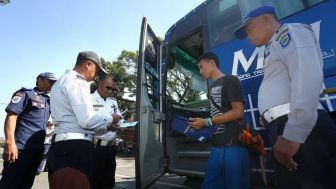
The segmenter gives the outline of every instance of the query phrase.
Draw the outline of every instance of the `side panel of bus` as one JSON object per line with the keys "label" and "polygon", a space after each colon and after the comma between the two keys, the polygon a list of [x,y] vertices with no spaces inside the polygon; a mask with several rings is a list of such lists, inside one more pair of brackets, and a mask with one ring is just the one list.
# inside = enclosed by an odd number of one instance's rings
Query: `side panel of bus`
{"label": "side panel of bus", "polygon": [[[219,56],[223,72],[238,76],[242,84],[245,96],[245,120],[249,122],[256,129],[261,133],[266,143],[266,150],[268,153],[265,163],[261,163],[261,159],[255,159],[252,162],[252,171],[256,174],[252,174],[252,181],[267,184],[274,183],[274,174],[270,152],[271,149],[268,143],[267,132],[259,123],[259,116],[257,97],[259,87],[263,77],[263,70],[262,70],[264,55],[264,47],[254,48],[247,39],[243,40],[239,40],[235,39],[212,49],[211,50]],[[312,27],[320,42],[321,49],[323,54],[324,68],[324,88],[336,88],[336,58],[335,54],[336,46],[336,37],[334,37],[336,31],[335,20],[336,14],[334,10],[336,6],[336,1],[330,0],[316,5],[287,18],[282,21],[289,23],[294,22],[299,22],[312,25]],[[336,109],[336,93],[321,94],[321,101],[330,112],[334,112]]]}
{"label": "side panel of bus", "polygon": [[[336,87],[336,58],[335,54],[336,46],[336,26],[333,21],[336,16],[335,8],[336,4],[336,0],[311,0],[303,1],[299,0],[282,2],[276,1],[242,1],[208,0],[202,6],[198,7],[174,25],[166,34],[166,43],[168,46],[166,62],[174,62],[169,67],[186,69],[185,73],[189,74],[190,78],[195,78],[197,72],[194,68],[194,60],[190,61],[190,57],[196,58],[202,53],[206,51],[213,51],[219,56],[223,73],[235,75],[240,79],[244,90],[245,106],[245,120],[261,133],[266,142],[266,149],[267,153],[266,161],[262,161],[260,157],[251,156],[252,168],[252,181],[254,185],[274,186],[276,185],[273,167],[270,155],[270,147],[268,143],[266,130],[260,126],[257,98],[257,93],[263,77],[263,73],[264,47],[256,48],[250,44],[249,40],[238,40],[233,38],[233,29],[240,25],[241,17],[254,7],[264,4],[276,5],[283,10],[278,10],[280,14],[284,16],[283,21],[288,23],[293,22],[299,22],[311,24],[320,41],[324,63],[324,86],[330,93],[321,95],[321,100],[334,118],[336,118],[335,112],[336,106],[336,95],[334,91]],[[208,157],[211,144],[211,139],[201,142],[192,139],[178,132],[172,128],[178,122],[174,121],[178,116],[189,117],[207,117],[209,113],[206,100],[199,104],[178,104],[166,101],[164,110],[166,115],[165,125],[166,139],[166,154],[169,162],[167,171],[181,175],[185,175],[189,177],[203,177]],[[220,16],[213,20],[210,19],[206,16],[217,14]],[[183,54],[189,54],[188,58]],[[227,12],[220,12],[225,9]],[[210,30],[215,30],[212,34]],[[221,36],[224,41],[220,41]],[[163,75],[167,76],[166,71]]]}

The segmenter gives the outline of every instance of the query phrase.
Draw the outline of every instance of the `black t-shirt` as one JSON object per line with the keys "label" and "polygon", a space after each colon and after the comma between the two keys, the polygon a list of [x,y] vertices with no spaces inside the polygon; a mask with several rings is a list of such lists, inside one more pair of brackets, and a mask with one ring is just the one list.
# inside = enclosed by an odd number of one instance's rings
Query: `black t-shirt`
{"label": "black t-shirt", "polygon": [[[240,82],[237,77],[233,76],[223,76],[217,80],[211,85],[210,90],[210,95],[212,99],[210,102],[210,112],[212,117],[218,116],[232,109],[231,102],[244,102],[243,97],[242,88]],[[239,136],[241,129],[237,121],[233,121],[218,125],[218,130],[214,134],[212,141],[213,145],[218,147],[223,146],[240,145]],[[213,104],[216,103],[217,107]],[[220,109],[216,108],[219,107]]]}

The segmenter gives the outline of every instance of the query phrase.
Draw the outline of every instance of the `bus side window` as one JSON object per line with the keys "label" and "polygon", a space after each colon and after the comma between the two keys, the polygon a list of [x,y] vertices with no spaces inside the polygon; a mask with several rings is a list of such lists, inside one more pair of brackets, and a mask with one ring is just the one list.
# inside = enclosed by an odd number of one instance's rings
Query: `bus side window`
{"label": "bus side window", "polygon": [[216,0],[211,2],[207,8],[206,15],[207,21],[207,25],[206,29],[209,36],[208,36],[210,48],[212,48],[231,40],[235,38],[234,35],[234,31],[241,25],[241,21],[244,16],[251,10],[263,5],[269,5],[275,7],[277,12],[277,15],[280,19],[295,13],[299,11],[310,7],[326,0],[280,0],[256,0],[252,1],[238,0]]}
{"label": "bus side window", "polygon": [[237,1],[233,0],[218,0],[211,2],[207,8],[207,24],[208,36],[210,48],[212,48],[227,41],[234,39],[234,32],[237,27],[241,24],[241,16],[239,8]]}
{"label": "bus side window", "polygon": [[240,9],[242,17],[245,17],[246,14],[253,9],[263,5],[267,5],[275,7],[278,18],[281,19],[302,10],[310,7],[318,3],[325,1],[326,0],[280,0],[282,1],[274,0],[262,0],[246,1],[238,0],[238,2]]}
{"label": "bus side window", "polygon": [[207,81],[200,75],[199,70],[196,59],[180,48],[175,46],[176,47],[171,47],[171,57],[170,61],[175,61],[170,63],[172,68],[168,71],[167,78],[167,84],[166,89],[167,98],[171,101],[182,106],[188,106],[188,104],[196,102],[200,100],[207,100],[206,92],[207,94]]}

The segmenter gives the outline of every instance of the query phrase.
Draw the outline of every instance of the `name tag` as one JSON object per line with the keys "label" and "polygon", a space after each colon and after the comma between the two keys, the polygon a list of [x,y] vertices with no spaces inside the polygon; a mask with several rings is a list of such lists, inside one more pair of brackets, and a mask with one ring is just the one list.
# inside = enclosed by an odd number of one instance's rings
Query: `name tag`
{"label": "name tag", "polygon": [[93,107],[95,111],[99,111],[101,107],[102,109],[104,107],[104,105],[98,104],[94,104]]}
{"label": "name tag", "polygon": [[39,108],[40,109],[44,109],[45,107],[45,106],[42,102],[38,101],[32,101],[32,106],[35,107]]}

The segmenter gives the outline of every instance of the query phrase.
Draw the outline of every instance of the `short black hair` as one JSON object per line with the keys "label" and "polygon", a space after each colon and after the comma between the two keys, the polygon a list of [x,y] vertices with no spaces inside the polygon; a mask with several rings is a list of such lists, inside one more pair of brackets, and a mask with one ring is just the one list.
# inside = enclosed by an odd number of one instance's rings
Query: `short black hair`
{"label": "short black hair", "polygon": [[213,60],[215,63],[218,69],[219,67],[219,61],[218,57],[215,53],[211,52],[207,52],[198,57],[197,61],[198,63],[202,60]]}
{"label": "short black hair", "polygon": [[116,83],[118,82],[116,78],[111,76],[112,75],[102,73],[102,75],[101,73],[98,77],[98,81],[103,81],[109,78],[111,78],[113,82],[117,82]]}

